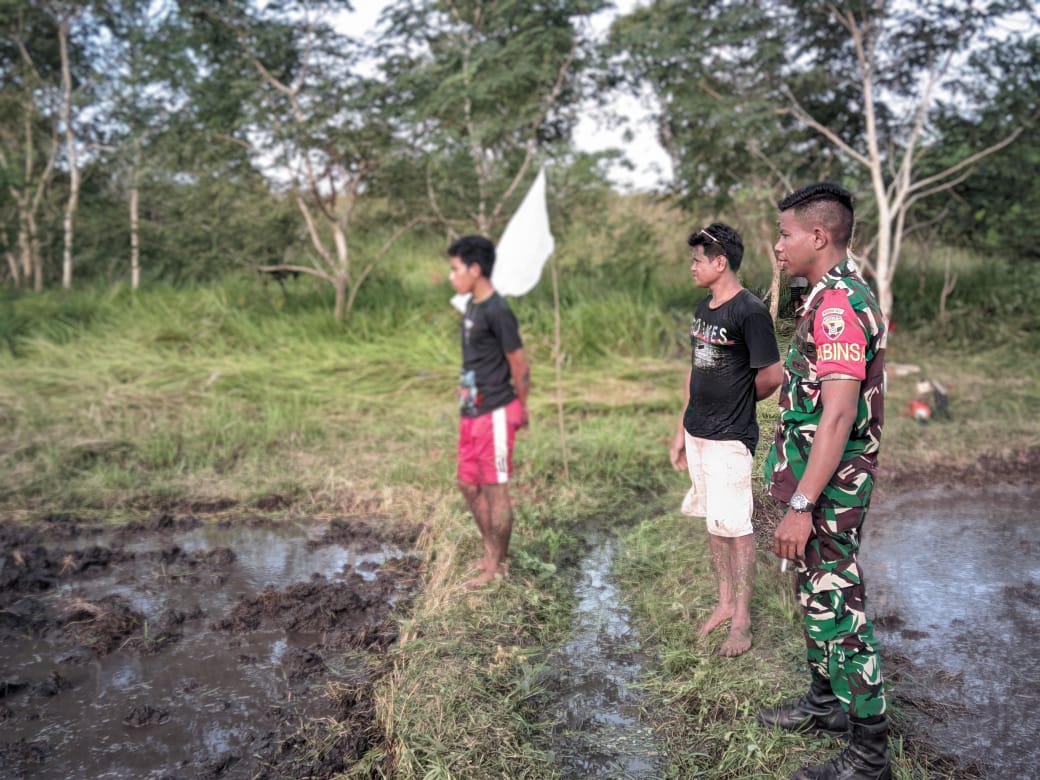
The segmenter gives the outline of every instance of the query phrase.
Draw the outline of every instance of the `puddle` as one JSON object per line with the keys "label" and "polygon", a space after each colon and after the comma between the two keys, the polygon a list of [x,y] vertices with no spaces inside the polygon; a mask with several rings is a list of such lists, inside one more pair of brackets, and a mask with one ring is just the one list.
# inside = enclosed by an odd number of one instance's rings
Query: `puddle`
{"label": "puddle", "polygon": [[884,655],[904,660],[910,668],[901,671],[893,692],[938,747],[963,763],[973,762],[999,777],[1036,777],[1036,736],[1040,731],[1036,705],[1040,692],[1040,550],[1040,486],[1003,486],[985,488],[922,490],[876,500],[870,514],[861,557],[866,572],[871,614],[875,616]]}
{"label": "puddle", "polygon": [[[371,724],[371,706],[357,693],[372,683],[375,665],[365,659],[396,640],[394,605],[411,593],[418,562],[406,548],[415,539],[380,537],[360,522],[306,525],[180,523],[179,527],[76,534],[55,540],[37,536],[37,530],[0,525],[4,551],[0,565],[0,775],[31,778],[142,778],[251,777],[278,765],[278,777],[326,776],[347,768],[369,746],[361,736]],[[357,709],[356,734],[348,727],[332,764],[315,765],[292,753],[293,736],[304,718],[331,717],[350,724]],[[354,689],[339,701],[325,689],[329,681]]]}
{"label": "puddle", "polygon": [[571,638],[548,657],[555,699],[551,714],[557,724],[554,731],[552,748],[557,760],[557,767],[564,777],[657,778],[661,773],[651,728],[640,720],[641,693],[636,687],[646,659],[641,653],[629,614],[611,570],[616,551],[616,540],[608,537],[592,539],[592,552],[582,560],[576,594],[578,600]]}

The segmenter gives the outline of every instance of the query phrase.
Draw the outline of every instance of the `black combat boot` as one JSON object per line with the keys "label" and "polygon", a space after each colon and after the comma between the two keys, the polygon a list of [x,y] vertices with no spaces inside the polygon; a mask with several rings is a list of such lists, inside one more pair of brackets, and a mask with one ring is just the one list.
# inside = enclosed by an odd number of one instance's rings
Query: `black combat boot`
{"label": "black combat boot", "polygon": [[801,768],[792,776],[792,780],[892,780],[891,768],[888,756],[888,720],[883,718],[880,722],[873,724],[851,721],[851,737],[848,746],[839,754],[821,766]]}
{"label": "black combat boot", "polygon": [[831,688],[829,680],[814,674],[810,691],[795,702],[778,708],[761,710],[758,715],[759,722],[767,726],[776,726],[786,730],[797,731],[814,731],[835,736],[844,736],[849,728],[848,717]]}

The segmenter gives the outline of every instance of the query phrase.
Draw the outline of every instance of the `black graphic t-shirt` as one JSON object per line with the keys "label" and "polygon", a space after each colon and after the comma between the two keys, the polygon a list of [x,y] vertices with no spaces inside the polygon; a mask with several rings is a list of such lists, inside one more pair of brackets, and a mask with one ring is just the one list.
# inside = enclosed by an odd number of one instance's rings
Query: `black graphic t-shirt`
{"label": "black graphic t-shirt", "polygon": [[760,436],[757,422],[755,380],[758,369],[780,361],[773,323],[767,308],[761,300],[747,290],[742,290],[715,310],[710,307],[710,296],[698,304],[690,333],[692,352],[692,370],[690,384],[690,401],[684,416],[684,427],[692,436],[717,441],[740,440],[753,452]]}
{"label": "black graphic t-shirt", "polygon": [[512,383],[510,368],[505,355],[523,347],[517,321],[505,299],[496,292],[483,302],[468,304],[462,320],[461,333],[463,364],[460,374],[459,391],[460,409],[462,416],[475,417],[506,405],[516,397]]}

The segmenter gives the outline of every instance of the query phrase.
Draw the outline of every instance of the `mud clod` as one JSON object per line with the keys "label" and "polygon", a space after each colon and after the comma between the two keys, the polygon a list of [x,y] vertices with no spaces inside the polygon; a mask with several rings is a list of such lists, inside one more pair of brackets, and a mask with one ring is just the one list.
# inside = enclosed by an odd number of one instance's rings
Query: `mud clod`
{"label": "mud clod", "polygon": [[159,725],[166,723],[169,719],[169,712],[165,710],[161,710],[149,705],[139,705],[134,707],[122,721],[124,725],[133,728],[138,728],[146,726]]}
{"label": "mud clod", "polygon": [[33,695],[46,698],[56,696],[66,690],[70,689],[74,686],[68,679],[56,671],[49,674],[44,680],[34,686]]}
{"label": "mud clod", "polygon": [[74,598],[65,607],[65,628],[78,642],[91,648],[99,655],[107,654],[113,650],[143,622],[143,616],[132,609],[123,597],[112,595],[95,602],[90,602],[80,598]]}
{"label": "mud clod", "polygon": [[4,698],[8,696],[19,692],[29,687],[29,683],[15,680],[0,680],[0,698]]}
{"label": "mud clod", "polygon": [[1040,607],[1040,589],[1034,581],[1029,581],[1021,586],[1009,586],[1005,588],[1005,593],[1007,597],[1015,599],[1023,603],[1033,607]]}

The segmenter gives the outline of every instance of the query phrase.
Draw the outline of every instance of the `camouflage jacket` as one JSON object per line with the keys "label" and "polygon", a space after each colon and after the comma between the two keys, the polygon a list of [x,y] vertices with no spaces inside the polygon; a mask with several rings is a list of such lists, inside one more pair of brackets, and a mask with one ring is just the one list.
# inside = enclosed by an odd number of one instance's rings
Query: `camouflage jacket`
{"label": "camouflage jacket", "polygon": [[875,297],[852,259],[848,258],[829,271],[813,288],[802,307],[786,360],[784,378],[780,390],[780,414],[773,443],[766,459],[765,470],[771,496],[784,502],[790,501],[804,472],[815,433],[822,414],[821,379],[835,374],[861,380],[858,411],[840,463],[817,504],[847,507],[866,507],[869,502],[875,476],[883,420],[885,323]]}

